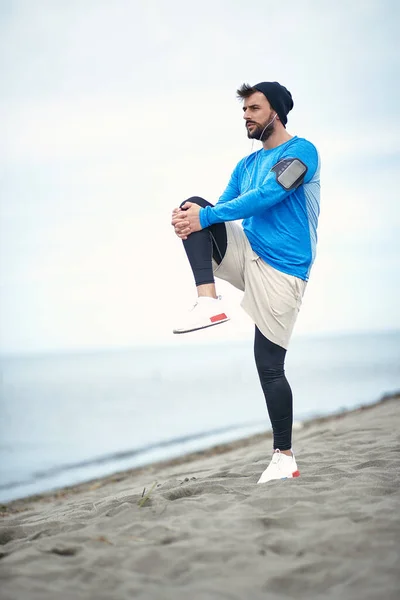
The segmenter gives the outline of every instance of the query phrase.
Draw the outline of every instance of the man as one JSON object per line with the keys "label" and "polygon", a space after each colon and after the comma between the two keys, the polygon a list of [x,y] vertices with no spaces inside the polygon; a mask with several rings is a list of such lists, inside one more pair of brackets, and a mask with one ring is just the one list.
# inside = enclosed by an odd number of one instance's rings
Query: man
{"label": "man", "polygon": [[[199,299],[186,318],[174,329],[174,333],[183,333],[222,323],[230,319],[222,300],[216,293],[214,275],[229,282],[244,292],[242,306],[255,323],[254,355],[273,430],[273,453],[271,462],[257,483],[299,476],[299,471],[293,454],[291,441],[293,416],[291,388],[285,376],[284,367],[286,352],[315,256],[320,193],[320,168],[318,152],[309,141],[289,134],[286,129],[287,115],[294,105],[290,92],[277,82],[262,82],[253,86],[243,84],[236,93],[243,102],[244,118],[248,137],[262,141],[262,148],[241,160],[236,166],[226,189],[215,206],[200,197],[191,198],[173,211],[172,224],[178,237],[182,239],[194,276]],[[241,226],[232,221],[242,220]]]}

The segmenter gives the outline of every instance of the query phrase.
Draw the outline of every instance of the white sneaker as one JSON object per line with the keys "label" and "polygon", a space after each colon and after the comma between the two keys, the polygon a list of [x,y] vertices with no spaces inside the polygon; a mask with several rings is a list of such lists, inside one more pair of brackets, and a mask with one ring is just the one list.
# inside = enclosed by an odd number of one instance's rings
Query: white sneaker
{"label": "white sneaker", "polygon": [[276,479],[284,479],[288,478],[299,477],[300,473],[298,469],[294,455],[290,456],[284,454],[279,449],[275,450],[270,463],[266,470],[262,474],[258,482],[258,484],[267,482]]}
{"label": "white sneaker", "polygon": [[198,298],[196,303],[193,307],[177,326],[173,329],[173,333],[177,334],[190,332],[205,328],[225,322],[229,320],[226,311],[224,310],[221,297],[216,299],[202,296]]}

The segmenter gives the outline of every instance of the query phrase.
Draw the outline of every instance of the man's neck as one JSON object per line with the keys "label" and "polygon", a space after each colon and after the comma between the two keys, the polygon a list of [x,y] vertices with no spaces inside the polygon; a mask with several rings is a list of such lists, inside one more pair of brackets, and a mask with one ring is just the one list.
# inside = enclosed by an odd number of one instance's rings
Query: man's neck
{"label": "man's neck", "polygon": [[263,142],[263,147],[265,150],[269,150],[281,145],[294,137],[288,133],[283,127],[282,130],[275,130],[271,136],[267,140]]}

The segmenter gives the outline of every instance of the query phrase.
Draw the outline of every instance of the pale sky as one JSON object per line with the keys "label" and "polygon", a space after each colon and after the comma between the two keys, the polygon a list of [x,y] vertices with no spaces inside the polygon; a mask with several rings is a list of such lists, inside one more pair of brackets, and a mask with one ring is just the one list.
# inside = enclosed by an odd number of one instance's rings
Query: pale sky
{"label": "pale sky", "polygon": [[[200,195],[215,203],[221,194],[236,163],[253,149],[246,135],[236,89],[243,83],[278,80],[291,91],[295,104],[288,121],[288,132],[310,139],[321,151],[321,211],[317,256],[294,335],[400,328],[400,256],[399,139],[400,46],[398,32],[400,9],[397,0],[336,1],[320,0],[274,2],[259,0],[248,3],[232,0],[191,2],[180,0],[72,0],[0,1],[0,286],[0,353],[29,352],[83,348],[103,348],[152,343],[188,343],[187,336],[172,336],[173,317],[195,300],[195,289],[184,251],[169,224],[171,210],[190,195]],[[239,307],[241,293],[224,284],[218,286],[235,318],[228,324],[188,336],[199,341],[236,339],[252,335],[253,326]]]}

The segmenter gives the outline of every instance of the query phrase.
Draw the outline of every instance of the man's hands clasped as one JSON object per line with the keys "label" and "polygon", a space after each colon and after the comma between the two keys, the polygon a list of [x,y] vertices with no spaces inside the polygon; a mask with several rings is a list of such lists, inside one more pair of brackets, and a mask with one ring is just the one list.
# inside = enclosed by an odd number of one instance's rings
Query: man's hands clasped
{"label": "man's hands clasped", "polygon": [[190,234],[201,230],[202,228],[200,224],[199,213],[201,208],[197,203],[187,202],[180,208],[175,208],[172,213],[172,219],[171,224],[174,228],[176,235],[183,240],[186,240]]}

